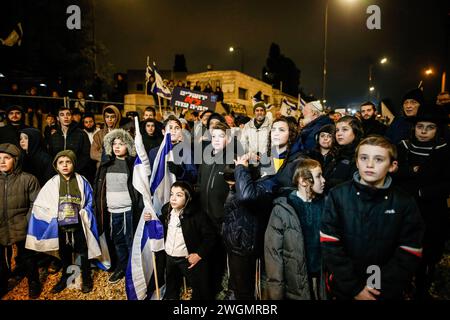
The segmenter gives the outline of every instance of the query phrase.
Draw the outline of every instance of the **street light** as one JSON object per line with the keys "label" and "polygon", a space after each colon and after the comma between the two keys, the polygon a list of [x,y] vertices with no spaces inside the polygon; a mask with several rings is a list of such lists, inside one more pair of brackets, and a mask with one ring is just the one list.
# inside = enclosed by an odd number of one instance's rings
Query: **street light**
{"label": "street light", "polygon": [[241,56],[241,63],[240,70],[243,74],[244,70],[244,56],[243,49],[240,47],[229,46],[228,50],[230,53],[234,53],[235,51],[239,51]]}
{"label": "street light", "polygon": [[[373,85],[373,69],[375,65],[372,63],[369,64],[368,76],[369,94],[369,101],[370,99],[370,93],[374,91],[375,89],[375,87]],[[381,65],[385,65],[388,61],[388,59],[387,57],[383,57],[379,60],[379,64]]]}
{"label": "street light", "polygon": [[[323,60],[323,71],[322,92],[322,99],[326,99],[326,86],[327,66],[327,48],[328,28],[328,12],[329,4],[330,0],[326,0],[325,12],[324,25],[324,39]],[[351,3],[358,1],[359,0],[346,0],[346,2]]]}
{"label": "street light", "polygon": [[425,73],[427,76],[428,76],[433,74],[433,70],[434,69],[430,68],[426,70]]}

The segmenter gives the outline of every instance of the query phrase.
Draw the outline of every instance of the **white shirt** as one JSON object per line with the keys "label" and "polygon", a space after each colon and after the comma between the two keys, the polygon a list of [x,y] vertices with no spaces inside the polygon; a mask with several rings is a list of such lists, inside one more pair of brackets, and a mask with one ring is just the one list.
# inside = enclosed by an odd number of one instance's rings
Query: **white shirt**
{"label": "white shirt", "polygon": [[187,249],[182,231],[179,215],[172,210],[170,214],[170,218],[169,220],[166,240],[165,245],[165,250],[168,255],[174,257],[187,257],[189,253]]}

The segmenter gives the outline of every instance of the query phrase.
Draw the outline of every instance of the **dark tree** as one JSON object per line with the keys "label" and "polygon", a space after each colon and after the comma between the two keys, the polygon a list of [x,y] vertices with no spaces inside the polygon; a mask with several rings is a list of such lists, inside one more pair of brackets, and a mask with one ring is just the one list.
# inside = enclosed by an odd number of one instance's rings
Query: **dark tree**
{"label": "dark tree", "polygon": [[185,54],[177,54],[176,53],[175,58],[173,69],[174,72],[187,72],[186,61],[184,55]]}
{"label": "dark tree", "polygon": [[266,61],[266,65],[263,67],[262,76],[263,81],[272,85],[272,87],[280,89],[282,85],[282,91],[296,97],[299,91],[300,77],[300,71],[292,60],[284,56],[281,52],[280,48],[276,43],[272,43],[269,50],[269,55]]}

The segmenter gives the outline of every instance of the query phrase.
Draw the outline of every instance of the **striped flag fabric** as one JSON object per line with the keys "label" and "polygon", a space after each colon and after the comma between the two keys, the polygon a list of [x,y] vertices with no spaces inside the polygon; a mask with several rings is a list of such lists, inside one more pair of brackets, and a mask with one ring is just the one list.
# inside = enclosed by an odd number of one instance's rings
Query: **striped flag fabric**
{"label": "striped flag fabric", "polygon": [[153,70],[150,66],[147,66],[147,70],[146,72],[147,74],[151,73],[154,75],[155,81],[153,84],[150,91],[165,99],[171,100],[172,96],[172,93],[170,89],[165,85],[161,76],[156,69],[155,64],[154,62],[154,66]]}
{"label": "striped flag fabric", "polygon": [[[151,175],[150,164],[143,142],[142,137],[140,132],[138,119],[136,116],[135,121],[136,132],[135,139],[135,144],[137,156],[134,165],[132,182],[135,189],[142,194],[144,206],[144,209],[142,213],[135,233],[125,279],[126,292],[128,300],[142,300],[147,298],[148,286],[155,267],[153,264],[153,253],[164,249],[164,235],[163,226],[157,216],[151,200],[149,175]],[[150,213],[153,218],[149,221],[144,221],[144,213]]]}
{"label": "striped flag fabric", "polygon": [[157,215],[160,216],[163,205],[170,201],[170,190],[171,186],[176,180],[175,175],[169,171],[167,163],[169,161],[173,161],[173,151],[172,153],[173,146],[171,142],[171,137],[167,127],[165,131],[166,132],[165,136],[161,144],[154,162],[150,182],[150,191],[153,197],[153,206]]}

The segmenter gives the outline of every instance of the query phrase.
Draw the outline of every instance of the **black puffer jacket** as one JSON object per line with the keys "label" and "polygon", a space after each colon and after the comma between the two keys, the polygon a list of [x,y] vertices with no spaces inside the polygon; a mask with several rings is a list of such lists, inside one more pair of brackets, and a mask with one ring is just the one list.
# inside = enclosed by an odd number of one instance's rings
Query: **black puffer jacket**
{"label": "black puffer jacket", "polygon": [[[226,153],[222,152],[209,158],[209,163],[204,163],[200,165],[199,170],[198,182],[199,186],[201,209],[211,220],[216,230],[217,234],[221,233],[224,211],[224,204],[228,194],[229,188],[223,177],[224,171],[226,164]],[[232,161],[234,154],[232,150],[226,150],[232,153],[230,155]]]}
{"label": "black puffer jacket", "polygon": [[86,169],[90,162],[90,142],[88,137],[86,133],[82,130],[78,128],[78,123],[72,122],[69,127],[65,138],[60,126],[58,126],[57,132],[50,136],[49,145],[49,152],[52,157],[56,156],[57,153],[63,150],[72,150],[76,154],[77,160],[76,169],[75,167],[76,172],[82,175],[86,175]]}
{"label": "black puffer jacket", "polygon": [[222,231],[225,246],[229,252],[242,256],[262,256],[264,234],[272,205],[273,193],[273,182],[271,177],[262,178],[257,181],[253,181],[249,170],[240,164],[235,170],[235,178],[236,180],[235,191],[230,191],[224,206],[224,215]]}
{"label": "black puffer jacket", "polygon": [[332,160],[327,169],[326,175],[324,175],[326,182],[326,191],[344,182],[348,181],[352,179],[353,175],[357,169],[355,159],[355,151],[359,141],[355,141],[348,145],[342,146],[337,149],[336,157]]}
{"label": "black puffer jacket", "polygon": [[334,296],[340,299],[353,299],[367,284],[367,280],[372,274],[367,272],[367,268],[374,265],[380,267],[381,277],[381,294],[379,299],[401,299],[403,291],[410,281],[420,261],[424,226],[415,199],[391,184],[392,179],[388,176],[383,188],[376,189],[360,184],[359,174],[355,173],[353,180],[331,189],[329,195],[326,200],[321,223],[321,245],[323,260],[326,268],[329,273],[328,283]]}

